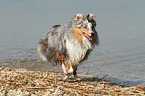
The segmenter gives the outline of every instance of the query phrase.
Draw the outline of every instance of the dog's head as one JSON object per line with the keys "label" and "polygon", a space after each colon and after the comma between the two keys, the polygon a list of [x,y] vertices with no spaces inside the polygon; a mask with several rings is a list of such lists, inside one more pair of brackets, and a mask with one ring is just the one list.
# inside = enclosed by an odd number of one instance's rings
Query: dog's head
{"label": "dog's head", "polygon": [[87,38],[91,41],[92,41],[95,34],[95,32],[93,30],[93,26],[94,26],[92,22],[89,21],[92,20],[87,18],[88,16],[85,18],[84,17],[82,14],[76,14],[73,23],[74,21],[74,25],[75,29],[74,27],[76,34],[77,32],[77,36],[75,37],[83,36]]}
{"label": "dog's head", "polygon": [[95,19],[95,15],[90,13],[90,15],[89,13],[86,17],[89,23],[90,22],[92,25],[92,29],[95,34],[95,36],[93,38],[92,42],[97,45],[99,45],[99,39],[98,34],[95,28],[97,24]]}

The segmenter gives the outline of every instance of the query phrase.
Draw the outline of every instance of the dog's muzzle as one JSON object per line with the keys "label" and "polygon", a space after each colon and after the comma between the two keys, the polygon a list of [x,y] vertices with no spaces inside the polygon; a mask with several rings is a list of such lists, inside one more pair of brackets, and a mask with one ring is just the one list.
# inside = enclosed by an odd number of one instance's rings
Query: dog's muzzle
{"label": "dog's muzzle", "polygon": [[90,40],[93,40],[93,36],[95,36],[95,33],[93,32],[92,31],[90,36],[85,33],[83,33],[85,36],[86,37]]}

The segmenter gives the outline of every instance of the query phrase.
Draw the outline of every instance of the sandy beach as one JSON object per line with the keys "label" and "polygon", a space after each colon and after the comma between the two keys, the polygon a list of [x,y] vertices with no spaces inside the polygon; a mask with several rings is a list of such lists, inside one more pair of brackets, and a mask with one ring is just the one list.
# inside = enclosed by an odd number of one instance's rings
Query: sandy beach
{"label": "sandy beach", "polygon": [[[19,67],[23,67],[19,65],[26,65],[30,63],[34,63],[37,64],[42,63],[41,61],[37,60],[33,60],[29,61],[30,60],[23,62],[25,61],[18,62],[14,61],[14,62],[1,63],[0,70],[0,95],[3,96],[43,96],[41,95],[46,96],[103,96],[128,96],[144,96],[145,94],[145,89],[144,87],[140,85],[136,86],[122,86],[115,84],[109,83],[109,81],[103,81],[100,79],[96,77],[91,76],[86,74],[85,72],[83,73],[77,74],[80,76],[81,80],[82,81],[76,81],[72,79],[66,80],[68,81],[63,81],[62,79],[64,75],[62,71],[60,70],[52,70],[44,71],[32,70],[28,70],[25,68],[21,68]],[[14,64],[20,68],[12,68],[12,67]]]}

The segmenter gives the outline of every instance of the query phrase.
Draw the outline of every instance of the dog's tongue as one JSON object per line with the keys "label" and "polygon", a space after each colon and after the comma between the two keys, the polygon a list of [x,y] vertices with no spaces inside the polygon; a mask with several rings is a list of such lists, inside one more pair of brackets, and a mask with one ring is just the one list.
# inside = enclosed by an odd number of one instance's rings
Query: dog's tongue
{"label": "dog's tongue", "polygon": [[92,40],[92,38],[86,34],[84,35],[90,40]]}

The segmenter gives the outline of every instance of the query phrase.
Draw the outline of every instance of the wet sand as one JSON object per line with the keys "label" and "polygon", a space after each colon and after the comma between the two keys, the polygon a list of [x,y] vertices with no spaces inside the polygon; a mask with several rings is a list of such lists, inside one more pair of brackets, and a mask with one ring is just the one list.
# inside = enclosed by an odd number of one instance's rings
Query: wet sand
{"label": "wet sand", "polygon": [[63,81],[62,79],[64,75],[60,67],[55,67],[51,65],[46,66],[46,62],[42,62],[36,59],[34,60],[25,60],[17,62],[18,61],[8,62],[4,62],[0,64],[0,95],[4,95],[5,96],[9,95],[18,96],[16,95],[24,96],[22,95],[31,96],[37,95],[42,96],[40,95],[49,96],[55,96],[53,95],[59,96],[71,96],[69,95],[78,96],[89,96],[100,95],[98,96],[107,95],[133,95],[141,96],[145,95],[145,89],[142,85],[136,86],[122,86],[115,84],[109,83],[109,81],[104,81],[100,78],[94,77],[95,76],[86,75],[86,72],[78,74],[80,76],[81,80],[82,81],[77,81],[72,79],[73,77],[72,78],[67,80],[68,81]]}

